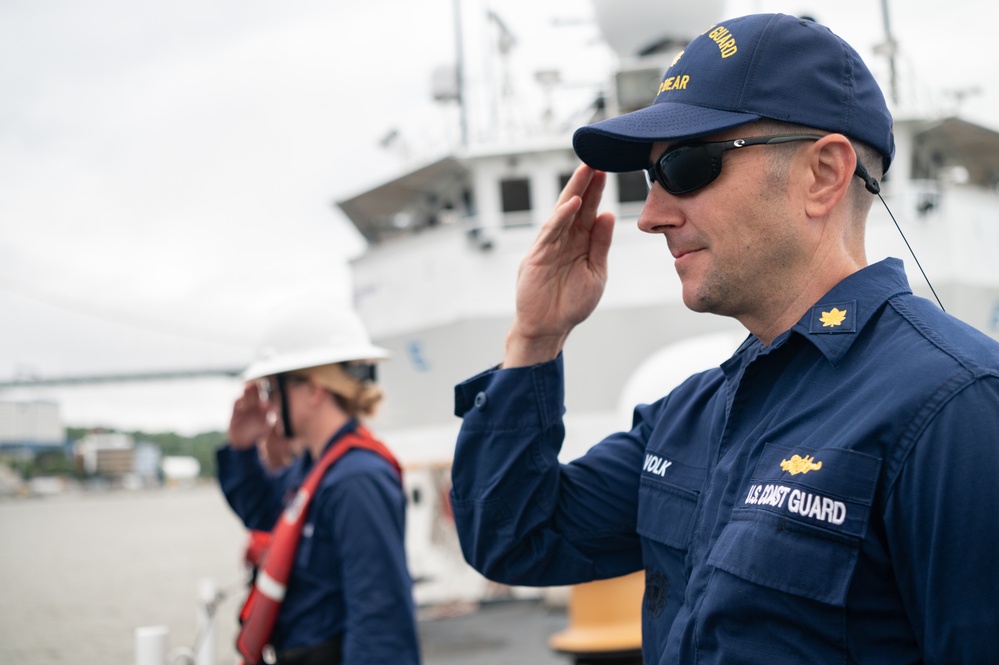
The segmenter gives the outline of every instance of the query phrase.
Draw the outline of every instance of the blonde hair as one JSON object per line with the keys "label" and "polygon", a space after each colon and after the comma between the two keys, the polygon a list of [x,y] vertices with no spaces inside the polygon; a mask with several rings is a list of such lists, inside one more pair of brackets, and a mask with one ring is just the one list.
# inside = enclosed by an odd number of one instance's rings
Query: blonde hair
{"label": "blonde hair", "polygon": [[333,395],[339,405],[346,413],[352,417],[364,416],[369,417],[373,415],[383,398],[383,392],[377,384],[371,381],[362,381],[355,378],[348,373],[341,364],[337,363],[304,369],[300,372],[306,375],[317,384]]}

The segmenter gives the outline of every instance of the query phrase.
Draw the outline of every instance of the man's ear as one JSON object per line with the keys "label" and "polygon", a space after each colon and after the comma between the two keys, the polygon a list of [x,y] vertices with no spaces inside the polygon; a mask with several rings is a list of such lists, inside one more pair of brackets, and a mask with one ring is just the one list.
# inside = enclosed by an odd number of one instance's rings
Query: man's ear
{"label": "man's ear", "polygon": [[846,195],[852,182],[856,165],[856,154],[850,141],[841,134],[830,134],[815,142],[808,150],[808,176],[806,196],[806,211],[809,217],[816,218],[827,216]]}

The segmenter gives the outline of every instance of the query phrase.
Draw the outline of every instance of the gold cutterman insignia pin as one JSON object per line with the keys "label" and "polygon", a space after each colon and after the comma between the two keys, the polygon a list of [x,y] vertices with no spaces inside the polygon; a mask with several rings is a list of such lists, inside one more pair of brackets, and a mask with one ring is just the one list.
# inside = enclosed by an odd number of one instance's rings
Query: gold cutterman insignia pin
{"label": "gold cutterman insignia pin", "polygon": [[814,462],[814,458],[811,456],[802,457],[798,455],[793,455],[790,460],[782,460],[780,465],[783,470],[788,472],[792,475],[796,475],[800,473],[806,473],[813,470],[818,470],[822,468],[822,461]]}

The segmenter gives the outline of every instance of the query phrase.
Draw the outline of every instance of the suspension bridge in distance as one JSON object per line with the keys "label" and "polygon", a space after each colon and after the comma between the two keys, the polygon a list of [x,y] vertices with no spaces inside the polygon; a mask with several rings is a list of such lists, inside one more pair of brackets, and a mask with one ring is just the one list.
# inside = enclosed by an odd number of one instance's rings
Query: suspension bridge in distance
{"label": "suspension bridge in distance", "polygon": [[25,388],[86,385],[114,383],[163,381],[218,377],[233,378],[240,377],[246,366],[235,367],[201,368],[178,370],[152,371],[143,371],[127,373],[91,374],[86,375],[47,377],[35,376],[17,377],[9,379],[0,379],[0,390]]}

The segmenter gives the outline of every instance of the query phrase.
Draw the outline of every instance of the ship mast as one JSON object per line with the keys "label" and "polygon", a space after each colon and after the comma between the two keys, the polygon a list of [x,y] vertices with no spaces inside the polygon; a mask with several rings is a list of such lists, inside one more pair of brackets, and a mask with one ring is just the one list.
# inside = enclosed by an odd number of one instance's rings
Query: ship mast
{"label": "ship mast", "polygon": [[885,42],[876,51],[888,56],[889,68],[889,81],[890,93],[893,104],[897,107],[899,100],[896,77],[896,62],[895,58],[897,45],[891,33],[890,20],[890,14],[888,4],[888,0],[881,0]]}
{"label": "ship mast", "polygon": [[454,0],[456,69],[456,92],[460,118],[460,148],[466,148],[468,143],[468,125],[465,90],[464,69],[463,38],[461,10],[461,0]]}

